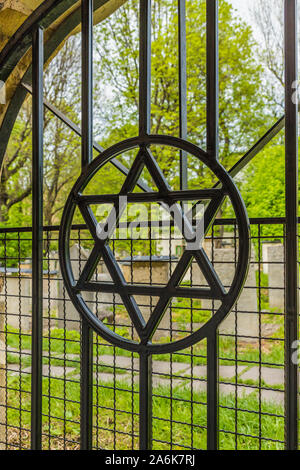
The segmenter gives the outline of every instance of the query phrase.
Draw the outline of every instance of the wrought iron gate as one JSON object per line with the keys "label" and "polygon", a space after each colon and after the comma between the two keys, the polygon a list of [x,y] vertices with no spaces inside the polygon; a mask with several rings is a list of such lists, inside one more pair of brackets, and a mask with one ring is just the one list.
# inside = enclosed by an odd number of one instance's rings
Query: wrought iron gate
{"label": "wrought iron gate", "polygon": [[[63,279],[69,296],[82,318],[81,343],[81,359],[80,440],[82,449],[91,449],[93,445],[93,331],[115,348],[120,348],[138,356],[138,392],[132,388],[132,399],[138,393],[139,449],[152,448],[153,360],[154,355],[175,354],[202,341],[207,341],[207,449],[219,448],[219,425],[218,328],[236,304],[246,279],[250,260],[250,244],[249,221],[243,201],[233,179],[285,125],[286,139],[286,218],[278,221],[251,221],[252,224],[275,223],[284,225],[285,249],[285,443],[287,449],[296,449],[298,445],[298,366],[291,361],[298,335],[298,138],[297,105],[292,98],[297,77],[297,0],[285,0],[285,64],[286,114],[244,156],[228,173],[218,161],[218,0],[206,0],[207,42],[207,146],[205,151],[189,142],[187,132],[187,112],[185,0],[178,0],[178,13],[180,137],[151,135],[151,0],[140,0],[139,113],[139,135],[103,151],[93,141],[92,77],[93,25],[93,9],[104,2],[82,0],[81,14],[82,34],[82,130],[78,128],[43,98],[43,68],[61,36],[44,45],[43,31],[69,6],[69,2],[48,0],[38,8],[17,32],[0,54],[1,80],[6,81],[14,67],[32,45],[32,67],[25,75],[8,108],[0,131],[2,139],[0,150],[3,157],[16,114],[27,93],[32,93],[33,138],[32,187],[33,214],[32,227],[32,355],[31,404],[31,448],[38,449],[42,448],[43,350],[43,247],[44,240],[43,215],[43,111],[45,106],[82,136],[81,176],[75,184],[66,203],[59,232],[59,254]],[[150,256],[150,280],[148,284],[126,280],[109,244],[115,225],[120,226],[123,207],[120,195],[129,202],[158,203],[168,211],[173,207],[173,225],[181,225],[186,244],[185,249],[176,263],[170,258],[170,278],[163,286],[151,282],[151,251]],[[155,344],[152,339],[172,299],[177,297],[209,300],[217,304],[210,319],[183,338]],[[227,291],[202,247],[203,238],[192,249],[187,247],[196,240],[197,226],[202,223],[205,235],[220,223],[234,226],[234,236],[236,251],[234,280]],[[127,311],[136,334],[128,338],[105,325],[97,316],[84,296],[86,292],[103,292],[120,298]],[[124,182],[118,194],[85,194],[85,188],[103,167],[110,162],[124,175]],[[180,190],[172,189],[152,153],[154,147],[170,147],[180,154]],[[90,256],[77,278],[73,271],[70,246],[72,232],[87,229],[93,246]],[[218,181],[213,188],[188,189],[188,155],[192,155],[210,169]],[[114,207],[117,219],[104,240],[100,234],[107,230],[108,222],[100,228],[90,206],[109,202]],[[206,287],[183,286],[181,282],[193,262],[199,266],[207,283]],[[208,201],[203,216],[199,219],[192,208],[191,224],[183,210],[183,201]],[[217,213],[226,196],[230,199],[236,218],[228,222],[216,220]],[[134,297],[139,295],[150,299],[155,297],[159,300],[146,321]],[[101,282],[93,276],[101,257],[111,278],[111,282]],[[117,156],[137,148],[132,166],[128,169],[121,164]],[[157,189],[148,187],[141,177],[144,167],[148,170]],[[72,223],[76,207],[81,213],[86,225],[77,227]],[[98,150],[99,156],[93,160],[93,149]],[[13,230],[0,230],[5,237]],[[261,413],[261,396],[258,414]],[[58,231],[55,227],[46,230]],[[192,422],[192,427],[201,426]]]}

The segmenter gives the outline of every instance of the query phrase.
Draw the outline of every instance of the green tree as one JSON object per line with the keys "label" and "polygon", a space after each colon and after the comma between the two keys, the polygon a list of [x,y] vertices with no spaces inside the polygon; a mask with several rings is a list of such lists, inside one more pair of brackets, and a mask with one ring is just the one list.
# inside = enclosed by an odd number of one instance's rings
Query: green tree
{"label": "green tree", "polygon": [[[260,134],[268,125],[269,119],[264,110],[264,96],[262,90],[262,67],[256,62],[257,50],[251,28],[234,16],[233,9],[226,0],[220,0],[220,160],[227,168],[233,165],[240,155]],[[104,22],[96,27],[96,60],[99,77],[109,90],[107,98],[107,109],[104,141],[108,144],[137,134],[138,98],[138,2],[129,1]],[[178,92],[177,5],[164,0],[154,1],[152,27],[153,31],[152,54],[152,133],[179,135],[178,103]],[[206,120],[205,100],[206,96],[205,15],[205,2],[196,2],[188,0],[187,4],[188,116],[188,139],[205,148]],[[166,175],[178,183],[178,170],[174,164],[174,151],[158,149],[155,154]],[[190,186],[197,186],[202,183],[208,185],[213,182],[211,175],[197,162],[193,159],[189,176]]]}
{"label": "green tree", "polygon": [[[7,149],[0,176],[0,223],[12,226],[17,226],[17,220],[23,225],[31,223],[31,172],[32,150],[32,125],[31,98],[28,97],[22,107],[16,121]],[[80,159],[80,138],[73,133],[67,126],[50,112],[46,110],[44,122],[44,221],[47,226],[59,221],[58,214],[64,206],[65,199],[74,181],[80,170],[78,163]],[[80,99],[77,76],[77,82],[70,86],[71,80],[69,76],[74,72],[74,82],[76,82],[76,74],[80,57],[80,53],[76,44],[78,38],[74,37],[69,39],[59,53],[53,60],[45,74],[45,97],[60,110],[78,124],[78,114],[77,105]]]}
{"label": "green tree", "polygon": [[[228,169],[269,124],[269,116],[265,111],[262,83],[263,68],[256,62],[257,50],[251,28],[234,15],[232,8],[226,0],[220,0],[220,160]],[[115,142],[137,134],[139,65],[138,60],[138,3],[130,0],[111,16],[95,28],[94,109],[94,137],[106,147]],[[152,85],[152,133],[179,135],[178,68],[178,50],[177,41],[178,31],[176,2],[157,0],[153,2]],[[47,111],[45,115],[45,188],[44,194],[45,224],[51,224],[58,222],[67,195],[80,170],[80,139]],[[205,112],[206,84],[205,33],[205,2],[187,0],[188,118],[188,139],[205,148],[206,133]],[[29,111],[27,116],[20,116],[7,153],[7,163],[12,159],[16,147],[20,155],[9,165],[4,166],[3,175],[16,166],[14,177],[6,178],[8,185],[0,195],[1,204],[4,208],[6,223],[16,223],[14,213],[30,217],[30,205],[28,196],[30,192],[31,124]],[[70,37],[45,73],[46,98],[80,126],[80,36]],[[172,186],[177,189],[179,184],[178,153],[172,149],[154,148],[153,152]],[[108,164],[102,171],[102,176],[94,179],[89,189],[92,192],[115,192],[120,186],[123,176]],[[189,187],[210,186],[214,181],[213,175],[198,160],[189,158]],[[131,152],[118,157],[128,168],[135,154]],[[12,212],[14,199],[21,195],[23,199],[14,205],[22,205],[21,210]],[[153,187],[151,179],[145,172],[142,177]],[[26,138],[19,137],[25,128]],[[81,221],[78,214],[76,221]]]}
{"label": "green tree", "polygon": [[[243,198],[247,207],[249,217],[258,218],[285,217],[285,149],[281,142],[280,135],[275,141],[267,146],[253,161],[247,168],[243,176],[243,180],[240,185]],[[265,240],[271,242],[276,240],[283,242],[284,233],[282,224],[275,225],[273,224],[261,224],[260,231],[261,242]],[[258,249],[257,237],[258,235],[258,225],[251,225],[251,233],[256,250]]]}
{"label": "green tree", "polygon": [[[27,101],[23,106],[13,129],[8,148],[5,156],[3,165],[0,171],[0,224],[8,224],[11,209],[16,205],[20,206],[23,200],[31,194],[31,172],[30,168],[32,151],[31,138],[31,112],[29,103]],[[23,212],[19,210],[18,212]]]}
{"label": "green tree", "polygon": [[250,217],[284,217],[285,213],[285,153],[284,146],[276,143],[265,148],[254,161],[249,165],[244,181],[241,186],[243,197],[247,206],[248,212]]}

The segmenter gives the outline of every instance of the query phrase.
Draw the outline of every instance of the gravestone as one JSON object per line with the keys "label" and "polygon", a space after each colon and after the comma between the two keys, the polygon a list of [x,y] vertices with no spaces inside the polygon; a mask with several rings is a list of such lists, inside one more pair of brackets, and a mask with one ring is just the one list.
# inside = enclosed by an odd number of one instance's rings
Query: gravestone
{"label": "gravestone", "polygon": [[[109,322],[113,321],[113,306],[121,303],[121,300],[119,296],[112,293],[99,292],[96,296],[96,307],[97,317],[101,320],[108,319],[108,323]],[[105,270],[97,274],[97,282],[111,282],[111,278],[107,271]]]}
{"label": "gravestone", "polygon": [[[232,311],[222,323],[219,329],[220,333],[229,334],[236,334],[243,337],[241,341],[251,341],[259,336],[259,319],[257,301],[257,291],[255,269],[256,266],[253,255],[254,250],[252,248],[252,255],[247,279],[241,295],[237,303],[237,329],[236,322],[235,307]],[[214,247],[213,253],[214,267],[227,292],[232,284],[236,269],[234,261],[235,259],[235,248],[231,246],[224,248],[218,248]],[[207,283],[198,266],[193,262],[192,269],[192,281],[194,287],[202,286],[207,288]],[[201,301],[202,309],[208,311],[217,310],[221,302],[208,300],[205,299]],[[210,260],[212,249],[211,247],[207,250]]]}
{"label": "gravestone", "polygon": [[49,255],[45,256],[49,259],[48,265],[49,273],[45,275],[43,282],[43,298],[43,309],[45,318],[44,321],[44,328],[49,328],[49,315],[50,317],[50,327],[57,327],[58,306],[59,292],[58,293],[60,267],[59,266],[59,255],[57,251],[50,251]]}
{"label": "gravestone", "polygon": [[283,244],[273,244],[268,247],[267,252],[268,271],[269,279],[269,303],[270,309],[275,309],[283,311],[284,307],[284,248]]}
{"label": "gravestone", "polygon": [[274,243],[262,243],[262,260],[263,272],[264,274],[268,274],[269,272],[269,263],[268,259],[269,247],[273,247],[274,245]]}
{"label": "gravestone", "polygon": [[[122,260],[122,268],[125,279],[127,283],[148,284],[165,287],[169,280],[170,274],[170,259],[164,256],[151,258],[151,263],[148,256],[135,257],[131,260]],[[146,322],[149,320],[150,316],[154,309],[158,300],[158,297],[137,295],[134,297]],[[169,336],[170,332],[170,316],[168,308],[158,327],[158,330],[155,334],[154,338],[158,338],[162,336]]]}
{"label": "gravestone", "polygon": [[184,248],[185,244],[185,242],[182,236],[175,233],[173,233],[171,238],[170,239],[168,234],[163,235],[163,238],[157,241],[157,248],[160,255],[165,257],[174,256],[175,256],[179,257]]}
{"label": "gravestone", "polygon": [[20,276],[16,276],[15,273],[11,273],[7,272],[6,277],[6,289],[7,295],[6,299],[7,305],[7,323],[11,326],[15,328],[27,331],[31,331],[32,319],[32,286],[31,273],[20,273]]}
{"label": "gravestone", "polygon": [[[52,327],[56,327],[58,289],[57,276],[58,273],[57,268],[58,260],[52,260],[51,258],[58,255],[53,252],[49,252],[49,263],[48,270],[43,270],[43,329],[47,330]],[[19,265],[20,272],[21,294],[22,297],[21,302],[22,329],[30,330],[32,322],[31,316],[32,308],[31,291],[32,293],[32,265],[31,260],[27,260]],[[12,283],[17,281],[12,278],[8,278],[7,288],[13,291]],[[20,300],[16,297],[15,303]],[[18,324],[14,325],[18,328]]]}
{"label": "gravestone", "polygon": [[[6,299],[7,309],[7,323],[12,327],[26,331],[30,331],[32,326],[32,270],[31,263],[21,263],[18,268],[6,268],[6,280],[5,291],[7,295]],[[58,296],[57,287],[57,271],[44,271],[43,284],[43,328],[47,329],[52,326],[56,326],[57,300]]]}
{"label": "gravestone", "polygon": [[[65,328],[69,330],[73,330],[80,331],[80,315],[69,298],[63,282],[61,272],[59,276],[58,289],[58,328]],[[75,280],[78,280],[81,272],[89,255],[89,251],[85,249],[77,244],[74,244],[70,249],[70,256],[71,264]],[[84,298],[92,312],[95,304],[95,293],[91,292],[84,292]],[[65,295],[65,301],[63,300]]]}

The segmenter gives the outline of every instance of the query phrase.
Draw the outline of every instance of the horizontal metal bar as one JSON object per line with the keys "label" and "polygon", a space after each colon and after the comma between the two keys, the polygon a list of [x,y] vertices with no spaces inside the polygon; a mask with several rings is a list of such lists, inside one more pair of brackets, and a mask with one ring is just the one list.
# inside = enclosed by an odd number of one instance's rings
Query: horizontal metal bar
{"label": "horizontal metal bar", "polygon": [[[285,225],[286,221],[285,217],[277,217],[271,218],[266,217],[264,218],[250,218],[249,221],[250,221],[250,225],[264,225],[262,224],[269,225]],[[223,219],[215,219],[214,224],[215,225],[235,225],[238,221],[234,218],[225,218]],[[300,223],[300,219],[299,217],[298,223]]]}
{"label": "horizontal metal bar", "polygon": [[[113,293],[122,294],[125,290],[127,294],[132,295],[160,296],[165,292],[165,286],[153,286],[132,284],[128,284],[124,286],[118,285],[112,283],[96,282],[85,282],[87,283],[78,284],[73,288],[78,292],[82,291],[83,292],[87,291],[94,292]],[[211,289],[205,288],[193,288],[175,287],[169,290],[170,297],[194,298],[197,299],[222,299],[226,296],[220,292],[212,292]]]}
{"label": "horizontal metal bar", "polygon": [[[137,193],[130,193],[126,195],[127,200],[129,203],[136,202],[155,202],[166,201],[166,199],[173,202],[185,201],[192,201],[196,199],[202,198],[204,200],[208,199],[212,199],[220,195],[220,189],[206,189],[204,190],[172,191],[166,195],[159,192]],[[118,194],[104,194],[102,195],[80,195],[78,198],[78,202],[88,205],[106,203],[110,203],[114,204],[117,203],[122,195]],[[226,192],[222,190],[225,197]]]}
{"label": "horizontal metal bar", "polygon": [[[279,217],[277,218],[253,218],[249,219],[251,225],[285,225],[286,221],[284,217]],[[0,234],[11,233],[32,233],[32,227],[7,227],[5,228],[0,228]],[[149,227],[150,223],[154,228],[155,226],[160,227],[165,226],[168,224],[173,224],[172,219],[171,221],[157,222],[159,221],[147,222],[141,222],[141,227]],[[214,225],[235,225],[237,222],[237,220],[233,218],[232,219],[226,218],[228,219],[215,219]],[[48,232],[55,231],[59,232],[60,226],[57,225],[52,226],[44,226],[42,231]],[[71,226],[71,230],[88,230],[87,226],[84,224],[76,224]],[[121,229],[131,224],[130,223],[121,223],[119,226]],[[300,223],[300,217],[297,222]]]}
{"label": "horizontal metal bar", "polygon": [[[285,225],[286,221],[285,217],[277,217],[271,218],[265,217],[267,218],[250,218],[250,225]],[[0,228],[0,234],[11,233],[32,233],[32,227],[7,227],[5,228]],[[214,225],[235,225],[237,222],[237,220],[233,218],[227,218],[225,219],[215,219]],[[150,223],[154,226],[163,226],[170,223],[172,225],[173,221],[157,222],[156,221],[150,222],[141,222],[141,226],[148,227]],[[51,226],[44,226],[42,231],[48,232],[55,231],[59,232],[60,226],[58,225]],[[71,230],[87,230],[87,226],[84,224],[75,224],[71,226]],[[125,227],[129,224],[120,224],[120,227]],[[300,216],[298,219],[298,223],[300,223]]]}

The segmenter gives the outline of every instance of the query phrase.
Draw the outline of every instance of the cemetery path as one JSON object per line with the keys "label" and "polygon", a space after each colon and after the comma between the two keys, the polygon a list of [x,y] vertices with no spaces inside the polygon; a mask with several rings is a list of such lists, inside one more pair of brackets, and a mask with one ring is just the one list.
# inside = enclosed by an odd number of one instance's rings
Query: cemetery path
{"label": "cemetery path", "polygon": [[[237,366],[227,365],[220,365],[219,370],[220,381],[219,386],[220,394],[228,395],[233,394],[241,398],[254,393],[260,394],[262,400],[277,403],[281,405],[284,403],[284,372],[283,368],[262,367],[241,365]],[[174,389],[183,387],[198,392],[206,391],[206,365],[195,366],[185,363],[153,360],[153,387],[170,386]],[[102,370],[93,374],[97,384],[119,382],[123,382],[129,385],[138,382],[139,364],[136,358],[121,356],[103,355],[95,358],[95,368]],[[54,354],[49,359],[48,351],[44,351],[44,358],[58,362],[61,361],[61,365],[43,364],[43,373],[44,377],[59,378],[68,377],[68,380],[78,381],[80,377],[78,370],[80,363],[80,356],[76,354]],[[7,363],[7,372],[12,376],[31,373],[31,366],[25,365]],[[22,359],[30,357],[32,351],[25,349],[21,351]],[[20,350],[9,347],[10,352],[20,356]],[[68,367],[65,366],[65,361],[68,361]]]}

